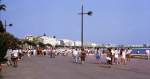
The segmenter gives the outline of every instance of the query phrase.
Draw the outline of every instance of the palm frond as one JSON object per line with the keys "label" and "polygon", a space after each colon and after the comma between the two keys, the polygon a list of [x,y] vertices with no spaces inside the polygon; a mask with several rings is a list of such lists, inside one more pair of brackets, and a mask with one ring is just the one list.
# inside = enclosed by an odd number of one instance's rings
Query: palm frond
{"label": "palm frond", "polygon": [[1,4],[0,7],[0,12],[1,10],[5,11],[6,9],[6,5],[5,4]]}

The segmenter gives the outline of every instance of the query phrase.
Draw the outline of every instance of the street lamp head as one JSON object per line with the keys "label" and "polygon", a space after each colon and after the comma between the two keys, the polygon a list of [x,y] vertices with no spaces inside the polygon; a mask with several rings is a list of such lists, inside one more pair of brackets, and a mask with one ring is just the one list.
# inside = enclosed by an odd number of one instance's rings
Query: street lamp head
{"label": "street lamp head", "polygon": [[10,27],[14,25],[13,24],[9,24]]}
{"label": "street lamp head", "polygon": [[90,10],[87,14],[90,16],[92,16],[93,12],[91,11]]}

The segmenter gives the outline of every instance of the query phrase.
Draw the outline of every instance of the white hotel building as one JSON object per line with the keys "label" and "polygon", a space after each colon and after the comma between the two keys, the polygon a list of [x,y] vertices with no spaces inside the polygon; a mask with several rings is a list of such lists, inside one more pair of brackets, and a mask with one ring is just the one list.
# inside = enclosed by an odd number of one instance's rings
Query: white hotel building
{"label": "white hotel building", "polygon": [[[26,36],[25,39],[31,41],[37,40],[38,42],[42,42],[44,44],[51,44],[53,46],[57,46],[55,45],[62,46],[77,46],[77,47],[81,46],[81,41],[75,41],[67,39],[57,39],[52,37],[46,36],[38,36],[28,35],[30,36]],[[96,43],[84,43],[85,46],[94,47],[98,46],[97,45]]]}

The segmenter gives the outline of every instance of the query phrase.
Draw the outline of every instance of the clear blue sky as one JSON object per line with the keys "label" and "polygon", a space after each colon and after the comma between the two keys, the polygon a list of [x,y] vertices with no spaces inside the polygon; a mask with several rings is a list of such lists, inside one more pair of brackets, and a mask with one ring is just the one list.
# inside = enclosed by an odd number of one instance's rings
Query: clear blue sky
{"label": "clear blue sky", "polygon": [[[90,10],[94,12],[93,16],[84,16],[84,40],[87,41],[91,41],[101,43],[125,44],[138,44],[149,43],[150,45],[150,35],[149,37],[150,31],[150,0],[84,0],[85,13],[86,12]],[[45,33],[50,36],[54,35],[58,38],[66,38],[74,40],[80,40],[80,32],[81,24],[80,15],[77,14],[80,13],[81,9],[81,0],[3,0],[1,1],[7,5],[7,10],[6,12],[2,12],[2,18],[7,20],[7,23],[13,23],[14,27],[9,27],[7,28],[10,33],[14,34],[17,38],[22,38],[26,35],[43,35],[43,33]]]}

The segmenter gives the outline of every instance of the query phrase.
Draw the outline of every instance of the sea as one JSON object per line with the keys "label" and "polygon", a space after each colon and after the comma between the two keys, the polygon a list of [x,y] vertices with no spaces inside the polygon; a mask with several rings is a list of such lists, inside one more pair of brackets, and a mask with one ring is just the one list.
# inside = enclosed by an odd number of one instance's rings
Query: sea
{"label": "sea", "polygon": [[146,54],[146,52],[145,52],[147,49],[150,50],[150,48],[133,48],[131,54]]}

